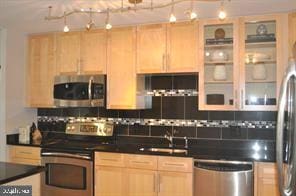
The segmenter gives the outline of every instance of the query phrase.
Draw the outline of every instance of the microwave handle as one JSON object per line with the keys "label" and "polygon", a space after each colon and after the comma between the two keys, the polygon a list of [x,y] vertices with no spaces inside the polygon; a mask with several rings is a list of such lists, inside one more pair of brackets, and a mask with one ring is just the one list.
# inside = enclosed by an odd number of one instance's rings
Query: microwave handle
{"label": "microwave handle", "polygon": [[92,87],[93,79],[94,79],[92,75],[89,80],[88,89],[89,100],[91,105],[92,105]]}

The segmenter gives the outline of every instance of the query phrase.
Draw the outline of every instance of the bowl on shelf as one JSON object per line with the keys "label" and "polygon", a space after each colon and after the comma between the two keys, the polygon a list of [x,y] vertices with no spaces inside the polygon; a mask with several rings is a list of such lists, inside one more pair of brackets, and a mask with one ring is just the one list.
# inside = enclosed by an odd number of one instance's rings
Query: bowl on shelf
{"label": "bowl on shelf", "polygon": [[224,94],[207,94],[206,96],[207,104],[210,105],[224,105]]}
{"label": "bowl on shelf", "polygon": [[246,63],[254,63],[267,61],[271,59],[271,55],[263,53],[251,52],[245,54]]}

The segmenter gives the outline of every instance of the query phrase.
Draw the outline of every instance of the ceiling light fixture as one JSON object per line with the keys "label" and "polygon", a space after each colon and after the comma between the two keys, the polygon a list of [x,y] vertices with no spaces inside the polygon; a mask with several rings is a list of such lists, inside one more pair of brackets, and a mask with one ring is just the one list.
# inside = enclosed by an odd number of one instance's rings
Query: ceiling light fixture
{"label": "ceiling light fixture", "polygon": [[153,3],[156,1],[150,0],[150,4],[141,4],[142,0],[129,0],[127,1],[133,5],[124,6],[124,1],[128,0],[120,0],[122,4],[117,7],[109,9],[110,8],[104,9],[82,9],[84,8],[78,9],[74,9],[64,13],[63,15],[58,15],[52,16],[52,8],[50,5],[48,14],[45,18],[45,20],[57,20],[64,19],[64,32],[68,32],[69,28],[67,25],[66,17],[76,14],[90,14],[90,20],[86,25],[86,29],[89,30],[94,27],[94,23],[92,19],[93,14],[102,14],[107,15],[105,26],[106,29],[111,29],[112,27],[109,21],[109,15],[112,14],[129,12],[143,10],[149,10],[153,11],[156,9],[160,9],[170,7],[171,9],[169,20],[172,24],[177,21],[175,14],[175,5],[184,2],[191,2],[191,6],[189,11],[185,13],[189,13],[189,18],[192,20],[196,19],[198,15],[194,10],[194,2],[206,2],[210,3],[217,2],[221,2],[218,18],[222,20],[226,19],[226,13],[224,9],[224,0],[171,0],[170,2],[162,3]]}
{"label": "ceiling light fixture", "polygon": [[65,33],[69,32],[69,28],[67,24],[66,15],[65,11],[64,14],[64,26],[63,30]]}
{"label": "ceiling light fixture", "polygon": [[174,0],[172,0],[171,11],[169,21],[171,23],[175,23],[177,19],[176,18],[175,14],[174,13],[174,7],[175,3],[174,5]]}
{"label": "ceiling light fixture", "polygon": [[225,19],[227,15],[224,9],[224,0],[221,0],[221,3],[218,16],[220,20],[224,20]]}
{"label": "ceiling light fixture", "polygon": [[109,9],[108,7],[107,15],[106,16],[105,27],[108,31],[109,30],[113,27],[112,26],[110,23],[110,17],[109,13]]}
{"label": "ceiling light fixture", "polygon": [[195,20],[197,18],[197,14],[194,10],[194,2],[195,1],[191,0],[190,11],[190,18],[191,20]]}

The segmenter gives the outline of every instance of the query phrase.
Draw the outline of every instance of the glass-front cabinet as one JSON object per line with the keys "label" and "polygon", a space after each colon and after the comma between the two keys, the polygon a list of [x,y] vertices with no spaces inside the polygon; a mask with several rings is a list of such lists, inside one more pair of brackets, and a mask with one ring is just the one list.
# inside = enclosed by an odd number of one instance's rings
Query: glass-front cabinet
{"label": "glass-front cabinet", "polygon": [[238,54],[239,56],[238,45],[239,40],[238,37],[238,20],[227,20],[223,21],[217,20],[205,20],[200,22],[200,58],[201,68],[199,74],[199,110],[237,110],[239,102],[237,89],[239,81],[238,75],[239,71],[239,63]]}
{"label": "glass-front cabinet", "polygon": [[282,79],[282,72],[284,68],[284,60],[282,57],[280,49],[282,44],[281,28],[280,16],[265,16],[263,17],[245,17],[240,22],[240,34],[241,38],[240,45],[241,72],[240,73],[241,77],[240,94],[240,110],[276,110],[278,93],[281,77]]}

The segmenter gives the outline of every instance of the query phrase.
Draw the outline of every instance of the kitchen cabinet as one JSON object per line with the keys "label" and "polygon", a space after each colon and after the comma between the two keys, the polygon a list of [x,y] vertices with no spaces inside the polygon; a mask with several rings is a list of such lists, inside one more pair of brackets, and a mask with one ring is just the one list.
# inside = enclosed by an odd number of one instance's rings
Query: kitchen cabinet
{"label": "kitchen cabinet", "polygon": [[200,21],[199,27],[200,41],[200,61],[202,65],[200,69],[199,78],[199,110],[223,110],[266,111],[276,111],[277,105],[277,99],[281,80],[284,70],[288,63],[287,38],[287,18],[286,14],[275,15],[243,17],[237,19],[228,19],[223,21],[215,20],[206,20]]}
{"label": "kitchen cabinet", "polygon": [[53,107],[53,78],[56,73],[55,56],[55,36],[52,34],[45,34],[43,35],[35,35],[29,36],[28,41],[28,60],[26,70],[26,105],[29,107],[36,107],[40,108],[45,107]]}
{"label": "kitchen cabinet", "polygon": [[135,28],[119,28],[117,29],[113,29],[108,32],[107,66],[107,109],[143,109],[151,106],[151,97],[146,96],[144,91],[145,87],[145,80],[144,76],[136,76],[136,52],[135,54],[136,47],[136,32]]}
{"label": "kitchen cabinet", "polygon": [[57,36],[57,65],[59,69],[59,74],[81,74],[85,75],[90,74],[106,74],[106,59],[107,37],[106,30],[93,30],[85,33],[85,31],[81,32],[59,33]]}
{"label": "kitchen cabinet", "polygon": [[161,73],[165,72],[166,62],[166,24],[156,24],[154,25],[146,25],[137,27],[137,73]]}
{"label": "kitchen cabinet", "polygon": [[[96,152],[95,155],[95,185],[96,183],[95,191],[97,196],[112,194],[116,195],[139,196],[160,196],[164,195],[177,196],[193,196],[193,162],[192,158],[170,157],[143,155],[112,153],[108,153]],[[112,187],[104,184],[106,181],[112,182]],[[113,183],[112,179],[115,179]]]}
{"label": "kitchen cabinet", "polygon": [[57,53],[56,51],[57,57],[57,61],[58,73],[61,74],[75,74],[80,73],[80,44],[80,39],[81,33],[79,32],[70,32],[68,33],[58,33],[57,36]]}
{"label": "kitchen cabinet", "polygon": [[197,72],[197,68],[198,40],[198,29],[197,22],[180,22],[182,23],[168,24],[144,25],[137,28],[137,74],[156,73],[172,73],[193,72]]}
{"label": "kitchen cabinet", "polygon": [[274,163],[265,163],[257,162],[255,164],[254,186],[254,196],[280,196],[278,186],[278,180],[276,164]]}
{"label": "kitchen cabinet", "polygon": [[[241,18],[240,25],[240,60],[240,83],[238,92],[240,99],[239,110],[248,110],[277,111],[277,98],[279,94],[280,85],[285,68],[288,65],[287,36],[285,31],[287,23],[286,16],[282,14],[283,15],[273,15]],[[262,31],[262,35],[260,35],[260,31]]]}
{"label": "kitchen cabinet", "polygon": [[8,146],[8,158],[9,162],[24,164],[37,165],[41,165],[41,159],[40,155],[41,153],[41,149],[38,147],[34,147],[16,146]]}
{"label": "kitchen cabinet", "polygon": [[199,75],[199,110],[235,110],[238,106],[237,89],[239,81],[239,52],[238,43],[239,39],[238,35],[239,31],[238,26],[239,26],[238,19],[227,19],[223,21],[212,19],[214,20],[203,20],[199,22],[199,29],[200,63],[201,65]]}
{"label": "kitchen cabinet", "polygon": [[[290,53],[289,57],[292,58],[292,56],[295,60],[296,58],[296,54],[295,54],[294,53],[294,58],[292,52],[294,46],[296,49],[296,12],[292,13],[290,13],[288,17],[289,17],[289,21],[288,25],[289,29],[289,55]],[[296,50],[295,52],[296,53]]]}

